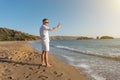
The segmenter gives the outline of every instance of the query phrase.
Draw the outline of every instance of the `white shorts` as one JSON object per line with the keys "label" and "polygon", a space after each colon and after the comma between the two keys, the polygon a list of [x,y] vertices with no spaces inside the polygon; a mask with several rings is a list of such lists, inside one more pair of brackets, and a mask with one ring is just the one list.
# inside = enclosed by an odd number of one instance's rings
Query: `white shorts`
{"label": "white shorts", "polygon": [[42,50],[47,51],[49,51],[49,41],[41,40]]}

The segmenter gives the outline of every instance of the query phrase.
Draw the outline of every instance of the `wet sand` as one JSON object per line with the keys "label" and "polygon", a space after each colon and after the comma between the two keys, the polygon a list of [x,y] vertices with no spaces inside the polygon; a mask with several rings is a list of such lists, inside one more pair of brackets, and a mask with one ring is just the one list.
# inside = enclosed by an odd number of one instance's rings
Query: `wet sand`
{"label": "wet sand", "polygon": [[87,76],[79,72],[72,66],[68,65],[64,63],[59,62],[54,56],[50,55],[49,56],[49,61],[52,65],[52,67],[47,67],[41,66],[41,62],[40,58],[41,54],[37,52],[29,46],[28,42],[22,41],[6,41],[8,42],[1,41],[0,44],[0,80],[90,80]]}

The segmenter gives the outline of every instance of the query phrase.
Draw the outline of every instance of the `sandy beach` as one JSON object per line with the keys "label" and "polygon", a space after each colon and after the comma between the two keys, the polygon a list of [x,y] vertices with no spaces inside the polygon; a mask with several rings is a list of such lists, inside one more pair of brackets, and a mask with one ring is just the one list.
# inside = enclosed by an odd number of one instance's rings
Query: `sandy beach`
{"label": "sandy beach", "polygon": [[91,80],[85,76],[87,75],[85,75],[79,72],[72,66],[68,65],[64,63],[59,62],[54,56],[50,55],[49,58],[50,62],[52,65],[52,67],[46,68],[48,67],[41,66],[40,53],[36,52],[35,51],[31,46],[29,46],[28,42],[22,41],[10,41],[6,42],[2,41],[4,42],[0,42],[0,80]]}

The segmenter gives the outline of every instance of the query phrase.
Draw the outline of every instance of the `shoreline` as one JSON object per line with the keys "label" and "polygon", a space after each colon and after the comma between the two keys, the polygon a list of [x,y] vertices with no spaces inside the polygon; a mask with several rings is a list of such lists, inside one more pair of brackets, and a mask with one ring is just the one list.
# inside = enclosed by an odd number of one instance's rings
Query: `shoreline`
{"label": "shoreline", "polygon": [[90,80],[87,76],[81,73],[74,67],[67,64],[65,64],[56,59],[56,57],[52,55],[49,55],[49,61],[52,65],[53,66],[48,68],[40,65],[40,53],[35,51],[29,44],[29,41],[2,41],[4,42],[0,42],[0,72],[0,79],[3,80]]}

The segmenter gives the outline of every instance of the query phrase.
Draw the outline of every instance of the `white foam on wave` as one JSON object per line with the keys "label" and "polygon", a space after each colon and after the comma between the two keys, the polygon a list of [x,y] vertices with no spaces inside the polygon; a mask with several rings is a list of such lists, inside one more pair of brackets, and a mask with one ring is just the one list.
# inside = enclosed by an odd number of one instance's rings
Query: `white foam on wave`
{"label": "white foam on wave", "polygon": [[105,80],[107,79],[95,74],[91,74],[91,78],[92,77],[96,80]]}
{"label": "white foam on wave", "polygon": [[71,50],[76,50],[77,52],[77,49],[72,48],[65,46],[55,46],[58,48]]}
{"label": "white foam on wave", "polygon": [[83,50],[77,49],[66,46],[58,46],[60,45],[54,47],[58,48],[68,50],[80,53],[88,54],[95,55],[103,55],[101,54],[97,53],[89,51],[90,50],[85,50],[87,51]]}
{"label": "white foam on wave", "polygon": [[73,62],[75,59],[71,57],[64,55],[62,56],[68,60],[68,61]]}
{"label": "white foam on wave", "polygon": [[106,78],[101,77],[103,76],[98,75],[95,73],[94,72],[90,67],[89,65],[83,63],[79,64],[78,64],[74,66],[79,67],[85,69],[84,72],[91,76],[93,79],[98,80],[106,80]]}
{"label": "white foam on wave", "polygon": [[94,52],[87,50],[82,50],[73,48],[66,46],[58,46],[60,45],[54,47],[58,48],[63,49],[75,52],[84,54],[97,56],[102,57],[116,57],[120,56],[120,54],[119,53],[113,54],[112,53],[108,54],[109,53],[105,54]]}
{"label": "white foam on wave", "polygon": [[84,64],[78,64],[74,66],[81,67],[86,69],[90,68],[88,65]]}
{"label": "white foam on wave", "polygon": [[70,61],[69,64],[76,67],[81,68],[83,68],[85,73],[91,76],[93,79],[98,80],[106,80],[106,78],[101,77],[101,76],[96,74],[96,72],[95,74],[93,70],[92,72],[92,70],[89,65],[88,65],[84,63],[74,64],[75,59],[71,57],[67,56],[64,55],[63,57]]}
{"label": "white foam on wave", "polygon": [[84,63],[80,63],[75,65],[74,66],[85,69],[84,73],[85,72],[89,73],[88,74],[92,72],[92,69],[91,71],[90,66]]}
{"label": "white foam on wave", "polygon": [[[85,53],[85,51],[80,50],[76,49],[66,46],[55,46],[58,48],[64,49],[72,51],[81,52]],[[87,52],[88,52],[88,51],[87,50]]]}

